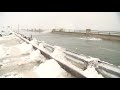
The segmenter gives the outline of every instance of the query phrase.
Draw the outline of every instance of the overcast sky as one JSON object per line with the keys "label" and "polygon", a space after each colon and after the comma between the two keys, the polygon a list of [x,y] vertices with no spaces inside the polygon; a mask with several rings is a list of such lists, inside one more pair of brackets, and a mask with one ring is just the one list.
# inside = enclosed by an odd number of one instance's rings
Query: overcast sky
{"label": "overcast sky", "polygon": [[13,27],[13,28],[17,28],[18,23],[20,26],[20,28],[41,28],[46,29],[59,28],[76,29],[83,29],[90,28],[96,30],[110,30],[114,31],[119,30],[120,32],[120,13],[118,12],[0,12],[0,27],[9,25]]}

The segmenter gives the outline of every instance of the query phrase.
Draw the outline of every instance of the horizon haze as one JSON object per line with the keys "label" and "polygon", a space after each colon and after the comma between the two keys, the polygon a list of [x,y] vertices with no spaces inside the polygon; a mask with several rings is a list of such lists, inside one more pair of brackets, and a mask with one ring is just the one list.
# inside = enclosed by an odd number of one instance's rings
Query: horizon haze
{"label": "horizon haze", "polygon": [[0,28],[6,26],[12,26],[13,29],[17,29],[18,28],[18,24],[20,25],[20,29],[38,29],[47,29],[60,28],[71,29],[84,30],[88,28],[93,30],[110,31],[120,31],[120,13],[118,12],[0,12]]}

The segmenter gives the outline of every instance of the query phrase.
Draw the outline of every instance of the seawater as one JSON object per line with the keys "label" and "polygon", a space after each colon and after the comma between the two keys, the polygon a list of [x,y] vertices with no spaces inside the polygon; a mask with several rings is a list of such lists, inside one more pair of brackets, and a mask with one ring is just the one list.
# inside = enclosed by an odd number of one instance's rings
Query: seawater
{"label": "seawater", "polygon": [[116,41],[104,40],[92,38],[88,38],[79,36],[66,35],[58,34],[50,33],[46,33],[42,34],[38,32],[32,32],[22,31],[19,33],[21,33],[28,36],[31,35],[32,35],[34,39],[35,38],[39,40],[47,42],[48,44],[57,45],[67,49],[71,51],[77,52],[79,54],[83,54],[87,56],[90,56],[95,58],[99,58],[101,60],[106,61],[110,63],[114,64],[118,66],[120,66],[120,41]]}

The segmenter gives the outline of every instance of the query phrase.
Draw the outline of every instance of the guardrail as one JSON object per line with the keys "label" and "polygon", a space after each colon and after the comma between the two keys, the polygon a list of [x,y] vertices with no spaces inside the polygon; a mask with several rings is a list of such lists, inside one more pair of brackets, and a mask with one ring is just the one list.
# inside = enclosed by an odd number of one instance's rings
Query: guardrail
{"label": "guardrail", "polygon": [[[97,72],[98,70],[98,73],[102,74],[104,77],[109,78],[119,78],[120,76],[120,68],[112,64],[99,60],[98,59],[97,64],[94,62],[94,58],[92,62],[94,65]],[[81,57],[81,55],[78,54],[67,50],[64,52],[66,55],[65,57],[69,60],[74,63],[77,63],[75,65],[84,70],[88,68],[87,67],[91,62],[90,60],[90,63],[87,59],[86,61],[87,58],[88,57],[84,56],[82,57],[86,57],[86,59],[84,58]],[[47,44],[49,48],[50,46],[53,50],[54,48],[52,46],[52,45]]]}
{"label": "guardrail", "polygon": [[26,42],[30,44],[36,49],[40,50],[41,51],[41,55],[42,53],[46,58],[50,59],[54,59],[55,60],[59,63],[61,67],[69,73],[78,78],[89,78],[89,75],[84,74],[84,70],[86,70],[88,66],[93,66],[99,74],[101,74],[103,77],[108,78],[119,78],[120,76],[120,68],[114,65],[107,62],[102,61],[98,59],[92,58],[91,60],[87,60],[91,57],[88,57],[81,55],[78,54],[67,50],[64,51],[65,57],[68,62],[65,62],[57,58],[53,57],[50,53],[54,51],[54,49],[55,49],[53,45],[48,44],[44,42],[44,43],[40,41],[37,42],[42,43],[43,43],[45,49],[49,51],[47,53],[46,51],[41,49],[37,46],[32,44],[30,41],[25,38],[24,39],[24,35],[22,35],[15,33],[15,35],[19,37]]}
{"label": "guardrail", "polygon": [[20,35],[16,33],[14,34],[26,42],[32,45],[34,48],[40,50],[41,54],[42,54],[49,59],[53,59],[57,61],[63,69],[67,71],[69,73],[78,78],[87,78],[86,74],[85,76],[84,73],[81,71],[83,70],[74,66],[74,65],[63,62],[62,61],[51,56],[50,53],[48,53],[42,50],[37,46],[32,44],[33,43],[30,43],[30,41],[24,38]]}

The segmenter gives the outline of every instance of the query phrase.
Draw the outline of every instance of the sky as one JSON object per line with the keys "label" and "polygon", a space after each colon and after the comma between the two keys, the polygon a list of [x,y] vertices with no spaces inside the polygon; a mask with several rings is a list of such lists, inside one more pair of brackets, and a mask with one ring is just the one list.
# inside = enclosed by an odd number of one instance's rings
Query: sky
{"label": "sky", "polygon": [[70,29],[84,30],[88,28],[89,28],[93,30],[113,31],[120,31],[120,12],[0,12],[0,27],[7,26],[12,26],[13,29],[17,29],[19,23],[20,29],[35,29],[33,28],[40,29],[38,28],[45,29],[61,28]]}

